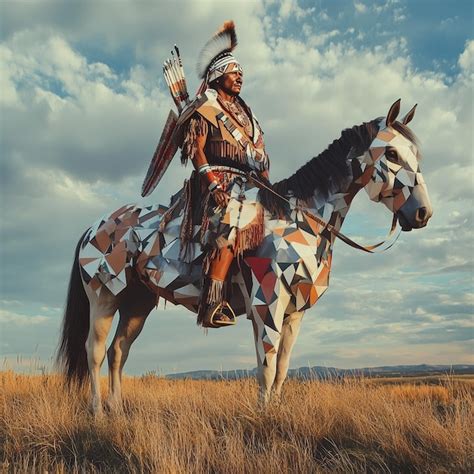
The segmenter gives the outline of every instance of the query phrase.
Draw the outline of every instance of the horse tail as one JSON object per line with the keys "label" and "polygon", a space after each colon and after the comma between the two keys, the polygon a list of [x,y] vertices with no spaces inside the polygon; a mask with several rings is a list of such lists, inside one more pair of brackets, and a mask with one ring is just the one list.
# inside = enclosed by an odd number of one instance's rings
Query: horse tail
{"label": "horse tail", "polygon": [[57,355],[57,362],[65,375],[68,384],[75,381],[81,384],[87,380],[89,375],[88,369],[87,356],[85,345],[89,330],[89,302],[85,291],[82,282],[79,265],[79,253],[81,244],[86,234],[87,230],[81,237],[76,247],[74,261],[71,272],[68,290],[66,305],[63,318],[61,337]]}

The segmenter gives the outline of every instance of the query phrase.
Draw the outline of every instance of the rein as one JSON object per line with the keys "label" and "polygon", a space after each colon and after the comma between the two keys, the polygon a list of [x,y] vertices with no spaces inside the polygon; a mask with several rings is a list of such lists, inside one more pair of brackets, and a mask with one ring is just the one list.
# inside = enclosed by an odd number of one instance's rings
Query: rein
{"label": "rein", "polygon": [[[393,241],[386,247],[377,252],[373,251],[376,249],[386,243],[394,234],[397,224],[397,218],[396,214],[393,214],[391,228],[386,238],[382,241],[372,245],[364,246],[354,241],[339,231],[331,224],[325,221],[308,210],[298,205],[295,209],[299,210],[308,217],[324,227],[336,237],[340,239],[348,245],[359,250],[369,253],[377,253],[385,251],[392,247],[397,240],[400,234],[400,230]],[[255,172],[251,172],[246,175],[259,187],[264,188],[269,191],[282,200],[291,205],[291,202],[286,198],[258,179]]]}

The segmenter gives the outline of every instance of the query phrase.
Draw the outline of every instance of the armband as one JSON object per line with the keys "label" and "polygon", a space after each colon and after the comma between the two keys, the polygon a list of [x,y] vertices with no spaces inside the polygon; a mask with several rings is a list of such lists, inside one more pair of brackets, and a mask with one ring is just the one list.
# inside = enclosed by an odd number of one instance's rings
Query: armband
{"label": "armband", "polygon": [[211,169],[209,164],[205,164],[200,166],[199,165],[198,172],[200,175],[205,175]]}
{"label": "armband", "polygon": [[219,182],[216,176],[213,172],[209,164],[206,163],[206,164],[199,166],[198,171],[199,174],[204,181],[208,186],[208,190],[211,192],[215,190],[216,189],[222,189],[219,184]]}

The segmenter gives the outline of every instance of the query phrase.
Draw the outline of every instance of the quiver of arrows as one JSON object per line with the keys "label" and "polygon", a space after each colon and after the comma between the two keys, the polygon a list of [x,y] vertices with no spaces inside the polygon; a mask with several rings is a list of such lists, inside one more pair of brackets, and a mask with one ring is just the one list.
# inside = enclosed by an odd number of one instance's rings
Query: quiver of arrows
{"label": "quiver of arrows", "polygon": [[184,106],[190,103],[181,57],[178,48],[175,44],[174,49],[171,53],[172,57],[164,62],[163,69],[165,80],[170,90],[171,95],[177,107],[179,114],[183,110]]}

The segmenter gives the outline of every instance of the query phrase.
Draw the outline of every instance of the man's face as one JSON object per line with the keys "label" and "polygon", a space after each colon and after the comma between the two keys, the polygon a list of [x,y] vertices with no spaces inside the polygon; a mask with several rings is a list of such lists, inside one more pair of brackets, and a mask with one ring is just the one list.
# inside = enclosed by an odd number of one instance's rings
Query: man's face
{"label": "man's face", "polygon": [[232,72],[224,74],[221,78],[219,85],[222,90],[226,93],[233,96],[239,96],[243,82],[243,76],[241,71],[235,71],[237,72]]}

